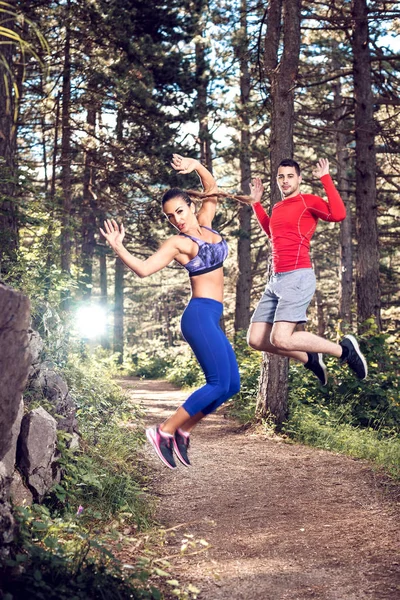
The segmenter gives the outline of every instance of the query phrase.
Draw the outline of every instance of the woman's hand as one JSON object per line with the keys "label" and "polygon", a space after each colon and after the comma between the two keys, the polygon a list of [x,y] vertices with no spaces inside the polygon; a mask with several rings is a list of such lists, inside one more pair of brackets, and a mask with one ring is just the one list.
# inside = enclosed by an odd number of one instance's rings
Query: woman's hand
{"label": "woman's hand", "polygon": [[195,170],[197,170],[201,163],[197,160],[192,158],[184,157],[178,154],[173,154],[173,158],[171,164],[172,168],[182,174],[186,174],[190,173]]}
{"label": "woman's hand", "polygon": [[319,159],[317,165],[313,171],[313,176],[316,178],[320,178],[325,175],[330,173],[329,172],[329,163],[328,159]]}
{"label": "woman's hand", "polygon": [[125,232],[123,224],[119,226],[117,222],[113,219],[108,219],[104,221],[104,230],[100,227],[100,232],[112,248],[114,249],[119,246],[121,246],[125,235]]}
{"label": "woman's hand", "polygon": [[264,191],[264,187],[260,177],[255,177],[250,185],[250,195],[253,200],[252,204],[256,202],[261,202],[262,196]]}

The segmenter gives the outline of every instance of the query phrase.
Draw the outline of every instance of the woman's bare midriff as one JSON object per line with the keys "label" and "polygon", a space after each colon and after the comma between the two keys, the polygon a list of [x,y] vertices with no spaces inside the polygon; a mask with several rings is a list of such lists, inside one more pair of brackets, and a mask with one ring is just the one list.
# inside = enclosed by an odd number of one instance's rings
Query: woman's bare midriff
{"label": "woman's bare midriff", "polygon": [[209,298],[222,303],[223,301],[223,285],[224,283],[223,268],[220,268],[205,274],[191,277],[190,279],[193,298]]}

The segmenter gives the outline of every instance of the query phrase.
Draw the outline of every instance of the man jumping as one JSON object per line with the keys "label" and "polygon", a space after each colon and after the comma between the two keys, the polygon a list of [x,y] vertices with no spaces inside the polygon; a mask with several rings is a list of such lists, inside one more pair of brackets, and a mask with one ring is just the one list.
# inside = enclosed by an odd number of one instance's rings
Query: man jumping
{"label": "man jumping", "polygon": [[302,179],[299,164],[291,159],[285,159],[278,165],[277,180],[283,199],[275,204],[270,218],[260,203],[263,192],[263,185],[260,178],[255,178],[251,186],[252,206],[260,225],[270,239],[272,251],[273,273],[252,317],[248,333],[248,344],[254,349],[296,359],[315,374],[324,386],[327,382],[327,370],[323,360],[323,354],[332,355],[347,363],[359,379],[365,379],[368,372],[366,361],[354,336],[347,334],[339,344],[334,343],[309,332],[296,330],[297,325],[307,322],[306,312],[316,288],[316,281],[309,254],[310,242],[317,225],[318,219],[338,223],[346,218],[346,210],[342,200],[329,174],[329,163],[327,159],[319,159],[313,175],[321,180],[327,196],[327,202],[318,196],[300,193],[300,186]]}

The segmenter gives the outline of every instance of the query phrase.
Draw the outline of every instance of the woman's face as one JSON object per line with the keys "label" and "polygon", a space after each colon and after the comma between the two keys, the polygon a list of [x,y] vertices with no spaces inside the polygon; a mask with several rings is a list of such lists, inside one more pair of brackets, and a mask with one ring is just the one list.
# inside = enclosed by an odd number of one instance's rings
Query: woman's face
{"label": "woman's face", "polygon": [[184,199],[180,197],[176,197],[171,199],[164,203],[163,210],[170,223],[181,232],[185,233],[191,226],[192,228],[196,219],[194,212],[196,208],[192,202],[189,206]]}

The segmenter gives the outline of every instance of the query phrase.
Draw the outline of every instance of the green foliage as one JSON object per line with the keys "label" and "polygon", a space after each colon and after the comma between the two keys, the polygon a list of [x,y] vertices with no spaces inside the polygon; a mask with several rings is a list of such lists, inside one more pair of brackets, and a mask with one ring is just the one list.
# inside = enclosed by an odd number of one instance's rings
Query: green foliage
{"label": "green foliage", "polygon": [[300,364],[291,365],[290,376],[289,405],[291,409],[299,403],[312,407],[314,411],[324,413],[327,409],[337,423],[347,423],[356,427],[372,429],[378,432],[380,437],[389,436],[399,432],[398,425],[400,421],[400,393],[398,380],[400,369],[400,349],[398,341],[394,336],[390,337],[382,333],[377,334],[372,330],[359,337],[360,344],[368,362],[369,371],[368,378],[363,381],[358,381],[347,367],[341,366],[340,362],[334,359],[326,359],[329,373],[329,378],[327,387],[315,386],[315,379],[306,373]]}
{"label": "green foliage", "polygon": [[300,442],[328,450],[344,453],[350,456],[369,460],[381,467],[392,477],[400,480],[400,441],[399,436],[394,434],[383,438],[378,431],[369,428],[363,429],[340,421],[339,415],[326,407],[315,410],[299,403],[291,407],[290,417],[284,428],[285,433]]}
{"label": "green foliage", "polygon": [[180,348],[180,352],[173,358],[166,374],[166,378],[173,384],[183,387],[191,387],[204,385],[204,375],[193,353],[188,345],[182,345]]}
{"label": "green foliage", "polygon": [[17,508],[15,512],[19,527],[19,536],[11,558],[3,561],[0,581],[4,597],[13,600],[22,600],[26,598],[33,600],[95,600],[148,599],[161,600],[161,594],[148,580],[151,573],[138,563],[127,572],[123,566],[104,544],[98,542],[96,532],[91,533],[81,523],[78,516],[67,519],[51,518],[49,510],[44,506],[35,505],[31,507]]}
{"label": "green foliage", "polygon": [[80,505],[85,506],[85,515],[91,518],[95,515],[102,519],[109,519],[123,511],[127,520],[133,521],[140,527],[148,526],[150,516],[151,503],[145,502],[141,485],[143,478],[140,472],[140,455],[139,450],[144,441],[144,430],[141,420],[142,412],[139,406],[133,405],[111,378],[112,371],[94,354],[83,360],[78,356],[72,355],[64,370],[68,385],[77,405],[77,415],[82,441],[80,450],[75,450],[68,447],[68,434],[60,434],[58,446],[60,453],[59,462],[63,470],[63,478],[61,484],[55,487],[49,501],[55,510],[75,510]]}
{"label": "green foliage", "polygon": [[152,340],[149,348],[144,350],[143,346],[131,351],[130,358],[128,365],[128,371],[130,375],[132,375],[149,379],[156,379],[165,377],[172,359],[175,353],[175,349],[168,348],[159,340]]}
{"label": "green foliage", "polygon": [[231,414],[242,422],[246,423],[253,420],[255,412],[261,360],[262,356],[260,352],[256,352],[247,345],[245,330],[236,335],[235,344],[235,351],[238,362],[241,380],[241,388],[238,394],[233,398],[230,409]]}

